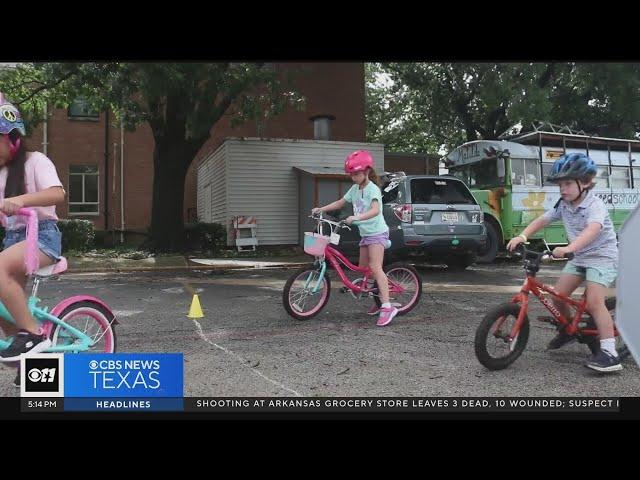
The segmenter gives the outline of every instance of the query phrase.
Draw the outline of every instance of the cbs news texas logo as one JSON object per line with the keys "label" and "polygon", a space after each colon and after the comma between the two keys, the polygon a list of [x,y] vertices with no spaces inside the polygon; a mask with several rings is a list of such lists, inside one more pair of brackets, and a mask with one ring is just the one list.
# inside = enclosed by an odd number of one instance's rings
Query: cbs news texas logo
{"label": "cbs news texas logo", "polygon": [[78,354],[46,353],[21,359],[21,396],[32,397],[182,397],[184,386],[183,366],[184,362],[183,353],[130,353],[108,354],[101,353],[77,355]]}

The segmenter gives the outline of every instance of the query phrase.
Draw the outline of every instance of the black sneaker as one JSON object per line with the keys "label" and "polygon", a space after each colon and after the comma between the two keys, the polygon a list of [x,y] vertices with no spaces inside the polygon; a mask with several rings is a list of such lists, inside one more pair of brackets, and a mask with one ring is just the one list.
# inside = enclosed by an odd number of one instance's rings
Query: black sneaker
{"label": "black sneaker", "polygon": [[16,388],[20,388],[21,382],[21,378],[20,371],[18,371],[18,372],[15,379],[14,378],[13,384]]}
{"label": "black sneaker", "polygon": [[585,365],[587,367],[600,372],[609,372],[618,371],[623,368],[619,356],[614,356],[603,350],[600,350],[596,355],[592,357]]}
{"label": "black sneaker", "polygon": [[33,355],[49,348],[52,344],[49,338],[45,335],[40,335],[34,334],[25,330],[20,330],[9,347],[2,351],[0,351],[0,362],[10,362],[19,360],[22,355]]}
{"label": "black sneaker", "polygon": [[575,340],[575,336],[568,335],[563,329],[548,343],[547,349],[552,350],[558,349],[567,344]]}

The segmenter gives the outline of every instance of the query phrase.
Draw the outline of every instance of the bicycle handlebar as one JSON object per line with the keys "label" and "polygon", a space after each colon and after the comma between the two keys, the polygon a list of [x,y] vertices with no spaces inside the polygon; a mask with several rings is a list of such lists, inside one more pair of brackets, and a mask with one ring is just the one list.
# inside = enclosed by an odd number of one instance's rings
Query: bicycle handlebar
{"label": "bicycle handlebar", "polygon": [[[13,216],[21,216],[26,217],[29,219],[37,214],[35,210],[31,208],[20,208]],[[7,225],[5,220],[11,216],[7,215],[0,211],[0,223],[5,229]]]}
{"label": "bicycle handlebar", "polygon": [[[38,245],[38,220],[36,210],[29,208],[19,208],[15,215],[23,216],[28,218],[28,222],[26,228],[26,247],[24,251],[25,268],[25,272],[27,275],[31,275],[37,272],[39,268]],[[6,219],[8,216],[0,212],[0,220],[3,226],[6,228]]]}
{"label": "bicycle handlebar", "polygon": [[[545,259],[545,257],[556,258],[551,250],[545,250],[540,252],[533,250],[528,249],[523,245],[525,244],[521,244],[516,247],[516,253],[517,253],[528,258],[536,258],[541,260]],[[573,259],[576,255],[572,252],[570,252],[565,254],[562,258],[569,260]]]}
{"label": "bicycle handlebar", "polygon": [[[16,213],[15,215],[25,216],[28,217],[32,216],[36,214],[35,210],[30,208],[20,208]],[[0,212],[0,216],[8,217],[8,215],[7,215],[2,212]]]}
{"label": "bicycle handlebar", "polygon": [[351,230],[350,226],[347,225],[344,220],[340,220],[339,222],[334,222],[326,219],[322,217],[322,212],[318,213],[320,214],[313,214],[309,216],[309,218],[335,226],[341,228],[345,228],[349,230]]}

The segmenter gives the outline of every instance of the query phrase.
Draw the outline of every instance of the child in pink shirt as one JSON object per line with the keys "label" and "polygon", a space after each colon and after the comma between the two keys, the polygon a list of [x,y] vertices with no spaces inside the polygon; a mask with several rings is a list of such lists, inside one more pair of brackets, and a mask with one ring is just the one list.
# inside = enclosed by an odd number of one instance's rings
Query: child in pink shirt
{"label": "child in pink shirt", "polygon": [[22,208],[33,208],[38,214],[38,229],[39,265],[43,267],[52,264],[61,258],[61,235],[56,222],[55,205],[64,199],[65,193],[53,163],[43,153],[27,151],[24,140],[26,132],[20,113],[15,106],[5,100],[0,92],[0,212],[5,219],[6,234],[4,241],[4,249],[0,254],[0,299],[14,320],[16,325],[0,317],[0,325],[7,336],[13,336],[13,342],[4,350],[0,351],[0,362],[16,362],[21,356],[38,353],[50,347],[51,343],[30,313],[24,288],[26,283],[25,253],[26,219],[15,214]]}

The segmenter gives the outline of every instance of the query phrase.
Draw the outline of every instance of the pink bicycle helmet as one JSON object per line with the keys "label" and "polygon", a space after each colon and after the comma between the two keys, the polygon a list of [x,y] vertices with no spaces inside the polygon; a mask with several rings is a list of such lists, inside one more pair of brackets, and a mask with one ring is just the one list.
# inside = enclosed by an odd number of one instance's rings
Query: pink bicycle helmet
{"label": "pink bicycle helmet", "polygon": [[365,150],[359,150],[354,152],[347,156],[345,163],[345,172],[349,174],[360,172],[366,170],[366,168],[374,168],[374,162],[373,158],[369,152]]}

